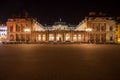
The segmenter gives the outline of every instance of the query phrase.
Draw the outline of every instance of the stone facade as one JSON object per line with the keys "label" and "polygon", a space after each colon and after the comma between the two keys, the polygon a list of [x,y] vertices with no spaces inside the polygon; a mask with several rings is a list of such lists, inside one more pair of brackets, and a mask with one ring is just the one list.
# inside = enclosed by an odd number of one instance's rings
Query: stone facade
{"label": "stone facade", "polygon": [[115,41],[115,21],[110,18],[106,17],[86,17],[81,23],[76,26],[72,26],[67,24],[67,23],[61,21],[57,22],[56,22],[52,25],[48,27],[44,27],[35,20],[31,18],[16,18],[8,19],[7,23],[8,31],[8,38],[10,41],[21,42],[71,42],[88,43],[114,43]]}
{"label": "stone facade", "polygon": [[7,39],[7,26],[4,24],[0,24],[0,41],[3,41]]}
{"label": "stone facade", "polygon": [[120,43],[120,23],[117,23],[116,30],[116,42],[119,43]]}
{"label": "stone facade", "polygon": [[37,22],[37,21],[32,18],[11,18],[13,19],[8,19],[7,24],[7,30],[8,28],[7,33],[8,33],[7,37],[9,41],[11,41],[16,42],[16,41],[20,42],[24,42],[29,41],[30,43],[31,39],[31,32],[34,31],[44,31],[44,29],[42,25]]}
{"label": "stone facade", "polygon": [[[115,41],[115,34],[116,26],[116,22],[109,17],[86,17],[76,28],[75,30],[78,31],[86,31],[88,35],[88,40],[89,42],[100,43],[114,43]],[[90,28],[91,31],[89,31]]]}

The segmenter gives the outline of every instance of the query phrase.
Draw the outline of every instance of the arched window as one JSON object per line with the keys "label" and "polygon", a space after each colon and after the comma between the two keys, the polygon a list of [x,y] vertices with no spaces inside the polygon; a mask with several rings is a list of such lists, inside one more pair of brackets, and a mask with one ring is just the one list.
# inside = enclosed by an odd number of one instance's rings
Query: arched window
{"label": "arched window", "polygon": [[10,35],[10,40],[13,41],[14,39],[14,35]]}

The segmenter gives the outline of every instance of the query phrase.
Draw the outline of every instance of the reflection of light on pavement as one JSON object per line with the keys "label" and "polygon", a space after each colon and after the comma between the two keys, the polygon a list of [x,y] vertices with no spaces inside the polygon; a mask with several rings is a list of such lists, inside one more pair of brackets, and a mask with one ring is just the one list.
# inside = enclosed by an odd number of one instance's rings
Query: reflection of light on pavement
{"label": "reflection of light on pavement", "polygon": [[89,49],[97,47],[96,46],[96,44],[82,44],[83,47]]}

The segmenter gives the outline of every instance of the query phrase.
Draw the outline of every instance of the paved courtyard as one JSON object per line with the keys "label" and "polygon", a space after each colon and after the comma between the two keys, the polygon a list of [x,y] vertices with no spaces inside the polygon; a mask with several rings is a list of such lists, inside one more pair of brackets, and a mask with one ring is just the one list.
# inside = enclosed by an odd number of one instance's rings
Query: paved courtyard
{"label": "paved courtyard", "polygon": [[120,80],[120,45],[106,45],[98,44],[100,45],[92,44],[4,44],[6,45],[0,44],[0,80]]}

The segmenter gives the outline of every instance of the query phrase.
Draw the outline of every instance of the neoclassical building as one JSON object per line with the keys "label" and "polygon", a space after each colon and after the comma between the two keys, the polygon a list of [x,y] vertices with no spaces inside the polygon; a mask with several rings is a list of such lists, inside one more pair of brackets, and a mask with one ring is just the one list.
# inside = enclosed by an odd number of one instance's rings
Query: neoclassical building
{"label": "neoclassical building", "polygon": [[115,43],[115,35],[116,23],[112,18],[108,17],[85,17],[85,19],[77,25],[70,25],[65,22],[62,22],[60,18],[60,21],[56,22],[52,25],[48,26],[43,26],[34,19],[32,18],[24,17],[20,17],[22,18],[14,18],[8,19],[7,24],[8,32],[8,36],[9,41],[16,42],[29,42],[33,43],[50,42],[71,42],[88,43]]}
{"label": "neoclassical building", "polygon": [[112,43],[116,42],[115,34],[116,28],[116,22],[110,17],[87,17],[78,25],[77,26],[75,30],[76,31],[86,31],[87,33],[88,34],[84,36],[86,36],[86,40],[89,42],[96,43]]}
{"label": "neoclassical building", "polygon": [[44,27],[35,20],[35,19],[26,17],[23,17],[19,18],[14,18],[8,19],[7,24],[6,22],[7,26],[7,33],[8,33],[7,37],[9,41],[14,42],[27,42],[25,41],[29,42],[27,41],[31,42],[32,38],[31,40],[31,35],[33,31],[37,31],[35,32],[40,31],[45,31]]}
{"label": "neoclassical building", "polygon": [[119,43],[120,45],[120,17],[116,17],[116,43]]}

